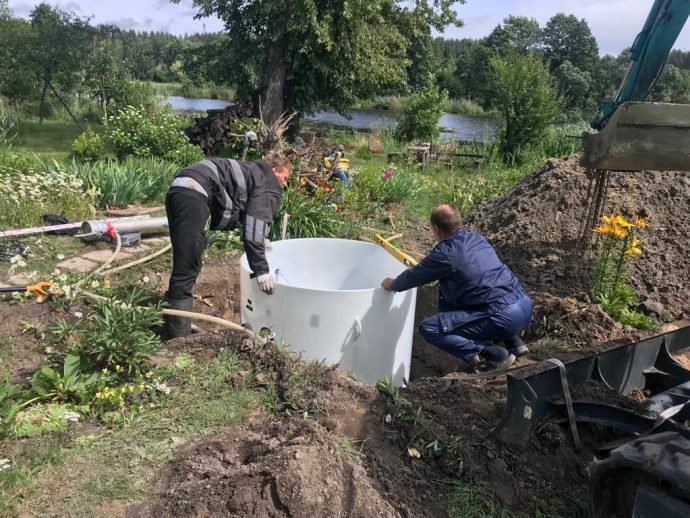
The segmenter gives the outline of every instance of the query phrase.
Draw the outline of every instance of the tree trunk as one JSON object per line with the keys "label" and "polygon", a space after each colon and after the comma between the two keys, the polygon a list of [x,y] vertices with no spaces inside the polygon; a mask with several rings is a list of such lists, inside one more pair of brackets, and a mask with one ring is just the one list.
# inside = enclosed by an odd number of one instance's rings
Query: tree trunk
{"label": "tree trunk", "polygon": [[265,123],[269,124],[276,120],[285,110],[284,95],[285,80],[287,72],[286,53],[287,55],[287,41],[283,39],[269,47],[266,58],[264,63],[262,92],[260,96],[261,108],[261,113]]}
{"label": "tree trunk", "polygon": [[41,98],[39,110],[39,123],[42,124],[44,120],[45,100],[47,92],[48,86],[48,80],[44,80],[44,85]]}

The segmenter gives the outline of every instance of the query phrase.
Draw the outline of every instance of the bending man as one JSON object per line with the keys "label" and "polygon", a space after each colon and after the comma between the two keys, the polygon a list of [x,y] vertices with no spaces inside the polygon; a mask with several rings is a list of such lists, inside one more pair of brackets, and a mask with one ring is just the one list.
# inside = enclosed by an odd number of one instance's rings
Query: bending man
{"label": "bending man", "polygon": [[[486,371],[506,368],[514,362],[516,357],[526,354],[528,350],[519,336],[520,332],[528,326],[532,316],[533,304],[511,270],[500,261],[491,245],[480,234],[462,229],[460,216],[456,209],[448,205],[441,205],[432,212],[430,220],[432,232],[439,242],[428,256],[418,265],[405,271],[395,279],[387,278],[382,282],[382,287],[388,290],[399,292],[439,280],[439,313],[424,320],[419,329],[421,335],[428,342],[474,366]],[[506,347],[498,346],[499,341]],[[481,359],[486,361],[480,366]]]}
{"label": "bending man", "polygon": [[[265,239],[269,226],[280,206],[283,191],[292,168],[290,162],[283,156],[270,153],[262,160],[243,162],[227,159],[214,159],[204,160],[181,170],[173,181],[166,198],[166,207],[173,250],[173,267],[166,299],[172,309],[191,311],[193,304],[192,290],[202,266],[202,255],[208,244],[207,230],[227,230],[242,229],[244,246],[253,278],[256,278],[261,290],[270,295],[275,284],[265,256]],[[188,336],[191,332],[191,320],[187,318],[166,316],[166,338]]]}

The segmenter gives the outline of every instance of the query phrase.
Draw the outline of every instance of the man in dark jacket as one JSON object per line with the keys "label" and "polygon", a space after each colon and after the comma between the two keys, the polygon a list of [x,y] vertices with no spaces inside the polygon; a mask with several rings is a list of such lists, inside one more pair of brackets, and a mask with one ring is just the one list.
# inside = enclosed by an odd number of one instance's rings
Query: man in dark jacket
{"label": "man in dark jacket", "polygon": [[[244,247],[252,273],[262,291],[271,295],[275,283],[265,256],[265,244],[269,226],[278,210],[282,199],[282,192],[292,168],[290,162],[281,155],[270,153],[262,160],[243,162],[227,159],[210,159],[199,162],[181,170],[173,181],[166,198],[166,207],[173,250],[173,267],[166,299],[172,309],[191,311],[193,304],[192,290],[202,266],[202,255],[208,244],[207,230],[227,230],[242,229]],[[166,337],[171,338],[190,335],[191,331],[191,319],[168,316],[166,320]]]}
{"label": "man in dark jacket", "polygon": [[[486,363],[479,368],[486,371],[505,368],[512,364],[516,358],[529,352],[518,334],[530,324],[533,308],[532,302],[511,270],[500,261],[491,245],[478,233],[460,229],[461,219],[456,209],[448,205],[441,205],[432,212],[430,221],[433,234],[440,241],[428,256],[416,266],[405,271],[395,279],[387,278],[382,282],[382,287],[388,290],[399,292],[439,280],[439,313],[424,320],[419,329],[421,335],[428,342],[474,366],[478,366],[482,357]],[[500,341],[505,347],[497,346]]]}

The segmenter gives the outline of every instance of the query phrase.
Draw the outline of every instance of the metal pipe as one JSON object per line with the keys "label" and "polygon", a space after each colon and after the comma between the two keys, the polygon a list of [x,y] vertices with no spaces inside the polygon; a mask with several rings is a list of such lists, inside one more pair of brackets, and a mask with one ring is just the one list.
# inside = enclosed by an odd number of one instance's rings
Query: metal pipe
{"label": "metal pipe", "polygon": [[102,235],[108,233],[108,223],[110,223],[119,234],[124,234],[134,232],[138,232],[144,234],[167,232],[169,227],[167,217],[159,217],[153,218],[147,217],[135,218],[137,219],[119,220],[112,219],[106,220],[92,220],[84,222],[77,237],[81,237],[85,241],[94,241],[100,239]]}
{"label": "metal pipe", "polygon": [[[81,228],[84,224],[84,222],[77,222],[73,223],[70,223],[58,225],[51,225],[21,229],[0,231],[0,238],[17,237],[45,233],[55,231],[77,229]],[[130,217],[114,218],[107,220],[114,224],[118,221],[127,221],[140,220],[151,216],[136,216]]]}

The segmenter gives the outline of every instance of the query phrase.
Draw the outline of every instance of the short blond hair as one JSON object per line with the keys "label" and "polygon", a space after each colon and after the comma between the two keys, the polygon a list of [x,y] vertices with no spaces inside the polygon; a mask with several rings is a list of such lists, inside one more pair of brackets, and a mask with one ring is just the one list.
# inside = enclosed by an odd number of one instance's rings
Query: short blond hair
{"label": "short blond hair", "polygon": [[280,153],[272,151],[268,151],[263,157],[263,160],[267,162],[271,167],[279,169],[287,169],[291,172],[293,168],[292,162],[286,157]]}

